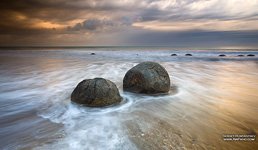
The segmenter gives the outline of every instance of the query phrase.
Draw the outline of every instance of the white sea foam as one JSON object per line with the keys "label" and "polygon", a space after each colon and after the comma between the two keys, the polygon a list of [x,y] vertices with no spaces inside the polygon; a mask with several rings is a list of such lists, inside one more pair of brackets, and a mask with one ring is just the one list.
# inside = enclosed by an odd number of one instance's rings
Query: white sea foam
{"label": "white sea foam", "polygon": [[[250,125],[244,122],[240,122],[237,118],[247,121],[253,121],[257,110],[256,106],[258,75],[256,58],[239,58],[234,56],[239,52],[226,52],[233,57],[217,58],[218,51],[202,53],[191,51],[195,55],[191,58],[184,57],[185,51],[178,51],[179,57],[175,58],[170,56],[170,51],[149,52],[129,51],[119,51],[112,53],[108,51],[97,51],[95,56],[88,55],[88,51],[48,51],[47,53],[41,52],[7,53],[1,54],[2,60],[6,57],[14,57],[15,59],[5,60],[0,65],[0,114],[1,140],[0,149],[15,149],[90,149],[137,149],[139,145],[134,144],[136,140],[148,146],[158,141],[158,138],[167,139],[161,136],[168,132],[172,135],[179,133],[183,137],[177,136],[169,139],[173,147],[180,149],[187,145],[189,149],[209,148],[220,143],[215,139],[210,139],[210,135],[216,136],[229,127],[233,130],[244,132],[257,124]],[[123,92],[122,83],[126,71],[140,62],[150,60],[161,63],[168,71],[175,90],[167,95],[153,96]],[[77,84],[83,79],[101,77],[111,80],[117,85],[124,100],[120,104],[103,108],[90,108],[71,103],[70,98],[71,93]],[[154,132],[159,122],[167,123],[169,131],[163,131],[161,126],[158,133]],[[158,134],[156,138],[151,137],[151,131]],[[198,142],[191,148],[193,139]],[[242,115],[234,110],[242,111]],[[215,57],[216,61],[208,60]],[[251,52],[240,52],[246,54]],[[228,61],[233,59],[238,61]],[[145,135],[149,136],[144,139]]]}

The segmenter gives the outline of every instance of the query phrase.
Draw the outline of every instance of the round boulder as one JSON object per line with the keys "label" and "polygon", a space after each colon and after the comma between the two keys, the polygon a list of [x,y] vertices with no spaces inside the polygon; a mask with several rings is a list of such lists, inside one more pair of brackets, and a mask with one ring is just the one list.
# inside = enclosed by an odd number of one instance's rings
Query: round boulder
{"label": "round boulder", "polygon": [[170,79],[168,74],[164,67],[163,68],[160,64],[153,62],[143,62],[139,64],[130,69],[126,74],[123,80],[123,89],[126,91],[138,93],[152,94],[163,93],[168,93],[170,89]]}
{"label": "round boulder", "polygon": [[71,95],[71,100],[74,102],[88,106],[93,107],[101,107],[110,105],[121,102],[121,98],[122,99],[116,86],[114,83],[108,80],[101,78],[96,78],[92,79],[87,79],[80,82],[74,90]]}

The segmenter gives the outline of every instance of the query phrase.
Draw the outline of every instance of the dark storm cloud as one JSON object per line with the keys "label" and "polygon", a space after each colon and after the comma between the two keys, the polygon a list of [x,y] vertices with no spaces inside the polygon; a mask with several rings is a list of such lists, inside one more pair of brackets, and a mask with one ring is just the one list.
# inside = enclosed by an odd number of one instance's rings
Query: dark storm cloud
{"label": "dark storm cloud", "polygon": [[100,29],[103,29],[105,27],[111,27],[115,26],[115,23],[109,20],[103,20],[93,19],[89,19],[82,22],[83,23],[78,23],[72,27],[68,27],[69,32],[70,31],[74,31],[87,30],[92,31]]}
{"label": "dark storm cloud", "polygon": [[127,26],[130,26],[133,22],[134,21],[129,18],[128,18],[125,17],[114,20],[100,19],[88,19],[80,23],[78,23],[71,27],[69,25],[68,29],[67,27],[68,31],[100,31],[109,30],[115,28],[119,28]]}
{"label": "dark storm cloud", "polygon": [[[104,26],[110,27],[113,26],[113,23],[123,21],[120,23],[115,24],[124,24],[128,23],[130,19],[124,20],[124,21],[120,18],[131,18],[126,15],[118,16],[119,20],[103,19],[104,18],[99,19],[98,16],[105,17],[105,15],[112,18],[118,14],[124,14],[120,12],[128,12],[133,8],[130,6],[124,6],[111,1],[103,0],[97,0],[99,1],[91,0],[75,0],[71,1],[67,0],[43,0],[17,0],[13,1],[7,0],[2,0],[0,3],[0,7],[1,11],[0,15],[1,19],[0,26],[0,34],[4,34],[8,33],[12,34],[25,32],[26,33],[45,33],[48,29],[49,31],[57,27],[49,27],[46,29],[36,25],[44,24],[44,22],[52,23],[61,25],[66,27],[70,26],[73,31],[73,29],[77,30],[80,29],[93,30],[99,28],[104,28]],[[76,19],[85,20],[84,22],[68,24]]]}
{"label": "dark storm cloud", "polygon": [[[0,15],[1,19],[0,26],[0,37],[1,43],[12,44],[12,39],[17,41],[21,46],[25,40],[27,44],[30,40],[39,43],[45,40],[51,39],[51,42],[59,40],[60,44],[65,43],[74,42],[82,40],[81,44],[87,44],[91,42],[101,42],[98,37],[107,37],[104,43],[116,44],[114,39],[125,39],[124,43],[131,43],[133,39],[138,39],[138,45],[151,43],[161,44],[178,43],[182,42],[194,44],[198,43],[197,39],[205,39],[206,35],[210,41],[206,42],[212,44],[215,40],[223,44],[223,37],[227,42],[225,43],[231,44],[256,42],[257,36],[257,32],[252,32],[258,29],[255,25],[258,23],[258,0],[249,1],[243,0],[229,0],[225,1],[215,0],[144,0],[140,1],[136,0],[43,0],[0,0]],[[31,38],[37,35],[45,38]],[[24,40],[16,40],[23,38]],[[49,42],[45,41],[44,44]]]}
{"label": "dark storm cloud", "polygon": [[18,12],[23,14],[29,17],[36,18],[52,20],[56,20],[63,21],[73,19],[80,17],[81,17],[80,14],[84,12],[85,13],[92,13],[101,12],[112,11],[112,12],[117,10],[120,11],[122,10],[125,11],[132,8],[128,6],[122,6],[116,5],[116,3],[109,2],[108,0],[75,0],[72,1],[68,0],[43,0],[45,1],[39,0],[17,0],[13,1],[7,0],[2,0],[0,3],[0,9],[6,13],[13,12]]}
{"label": "dark storm cloud", "polygon": [[[18,26],[30,28],[27,24],[23,24],[21,21],[17,21],[14,14],[24,15],[27,19],[39,19],[43,21],[49,21],[64,25],[68,22],[77,19],[81,19],[85,20],[90,18],[87,15],[94,15],[90,19],[102,20],[94,17],[100,17],[95,15],[105,16],[113,18],[118,16],[130,18],[136,22],[139,21],[143,22],[148,21],[182,21],[191,19],[194,20],[203,19],[210,20],[219,19],[223,20],[244,19],[250,19],[252,18],[257,19],[258,11],[250,10],[255,8],[249,8],[249,5],[247,8],[241,7],[242,10],[237,11],[234,7],[236,6],[227,7],[227,5],[237,4],[232,0],[227,1],[205,0],[166,0],[150,0],[137,1],[135,0],[127,1],[97,0],[75,0],[71,1],[67,0],[27,0],[17,0],[13,1],[9,0],[1,0],[0,5],[1,12],[0,16],[2,19],[0,27],[5,28],[9,27],[13,28],[12,24],[17,23],[14,25]],[[245,2],[244,6],[249,2]],[[246,13],[247,10],[251,13]]]}

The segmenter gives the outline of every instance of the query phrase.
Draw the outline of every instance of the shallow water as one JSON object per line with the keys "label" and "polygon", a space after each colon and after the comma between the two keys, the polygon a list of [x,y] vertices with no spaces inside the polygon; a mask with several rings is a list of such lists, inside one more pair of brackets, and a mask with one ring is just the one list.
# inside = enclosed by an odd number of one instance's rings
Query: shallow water
{"label": "shallow water", "polygon": [[[71,49],[67,50],[0,50],[0,149],[102,149],[193,149],[258,149],[258,141],[223,141],[223,134],[256,134],[258,130],[258,51],[224,50],[201,51],[193,50],[182,50],[178,51],[166,50],[114,50],[96,50]],[[171,92],[167,95],[159,96],[151,96],[122,92],[122,81],[126,71],[141,61],[153,61],[158,62],[166,68],[173,84]],[[70,102],[70,95],[75,86],[83,79],[97,77],[103,77],[116,83],[124,100],[121,104],[103,109],[82,107]],[[246,55],[251,53],[257,55],[253,57],[237,57],[238,53]],[[192,53],[193,57],[185,57],[185,53]],[[169,55],[173,53],[177,53],[176,58]],[[226,57],[218,57],[219,54],[226,54]],[[94,51],[97,55],[89,55]]]}

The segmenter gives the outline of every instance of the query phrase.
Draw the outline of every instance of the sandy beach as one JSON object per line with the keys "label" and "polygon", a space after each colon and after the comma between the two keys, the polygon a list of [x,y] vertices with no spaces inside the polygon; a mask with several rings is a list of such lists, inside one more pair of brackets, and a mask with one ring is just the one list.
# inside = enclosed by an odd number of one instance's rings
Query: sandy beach
{"label": "sandy beach", "polygon": [[[28,49],[22,50],[8,50],[0,51],[0,149],[103,149],[107,150],[122,149],[175,149],[179,150],[192,149],[218,149],[253,150],[258,147],[257,141],[225,141],[222,137],[229,134],[256,135],[258,131],[258,122],[257,118],[258,112],[258,51],[252,50],[177,50],[161,48],[146,49],[136,48],[129,49],[101,48],[48,49],[43,48],[35,50]],[[130,68],[143,61],[155,61],[165,67],[171,80],[172,89],[168,95],[154,96],[124,92],[122,87],[124,75]],[[124,100],[120,104],[104,108],[90,108],[71,103],[70,96],[74,88],[82,79],[102,77],[113,81],[117,86]],[[193,56],[184,56],[188,53]],[[222,53],[225,57],[219,57]],[[178,54],[172,57],[171,54]],[[252,54],[256,56],[246,56]]]}

